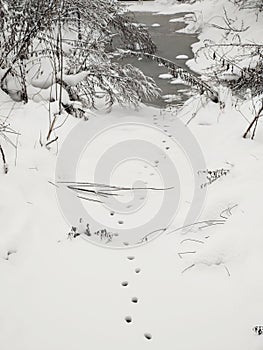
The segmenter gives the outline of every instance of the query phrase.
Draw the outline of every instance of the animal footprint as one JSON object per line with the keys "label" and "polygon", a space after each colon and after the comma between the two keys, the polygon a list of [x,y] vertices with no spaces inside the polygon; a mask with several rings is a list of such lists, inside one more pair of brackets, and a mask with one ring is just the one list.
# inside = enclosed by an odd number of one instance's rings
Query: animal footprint
{"label": "animal footprint", "polygon": [[134,297],[131,299],[132,303],[138,303],[139,299],[136,297]]}
{"label": "animal footprint", "polygon": [[132,317],[131,316],[127,316],[126,315],[125,320],[127,323],[131,323],[132,321]]}
{"label": "animal footprint", "polygon": [[152,335],[149,333],[144,333],[144,337],[148,340],[151,340],[152,339]]}

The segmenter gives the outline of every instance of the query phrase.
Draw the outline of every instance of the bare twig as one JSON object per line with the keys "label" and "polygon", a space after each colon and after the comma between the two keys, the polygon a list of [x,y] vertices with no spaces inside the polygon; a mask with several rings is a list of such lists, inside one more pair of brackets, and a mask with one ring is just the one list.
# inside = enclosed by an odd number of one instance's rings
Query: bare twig
{"label": "bare twig", "polygon": [[[228,208],[223,210],[220,214],[220,217],[224,219],[228,219],[228,217],[232,215],[232,209],[233,209],[239,205],[237,204],[233,205],[232,207],[228,207]],[[224,216],[224,214],[228,215],[229,216]]]}
{"label": "bare twig", "polygon": [[57,115],[55,114],[51,123],[48,133],[47,137],[47,141],[48,141],[53,131],[57,117]]}
{"label": "bare twig", "polygon": [[194,254],[197,252],[195,251],[185,251],[187,252],[182,252],[178,253],[178,255],[182,260],[182,255],[189,254]]}
{"label": "bare twig", "polygon": [[54,141],[55,143],[58,139],[58,136],[56,137],[52,140],[47,143],[46,142],[46,147],[53,143]]}
{"label": "bare twig", "polygon": [[54,186],[58,188],[59,186],[52,182],[53,181],[49,181],[47,182]]}
{"label": "bare twig", "polygon": [[182,271],[182,273],[183,273],[195,266],[195,264],[193,264],[189,266]]}
{"label": "bare twig", "polygon": [[191,227],[198,224],[202,224],[204,223],[208,225],[206,226],[209,226],[219,224],[224,224],[226,220],[215,219],[213,220],[206,220],[198,222],[197,222],[187,225],[180,227],[169,232],[166,233],[169,234],[170,234],[186,228]]}
{"label": "bare twig", "polygon": [[230,273],[228,268],[224,265],[223,265],[228,274],[229,278],[230,277]]}
{"label": "bare twig", "polygon": [[94,199],[81,196],[76,196],[79,198],[84,200],[100,203],[104,203],[100,200]]}
{"label": "bare twig", "polygon": [[18,142],[19,134],[17,134],[16,140],[15,155],[15,167],[17,165],[17,161],[18,149]]}
{"label": "bare twig", "polygon": [[247,138],[248,135],[252,128],[254,127],[253,133],[252,134],[251,139],[254,139],[255,135],[256,128],[257,126],[258,120],[261,116],[261,114],[263,111],[263,100],[260,108],[258,112],[250,124],[243,136],[243,138]]}
{"label": "bare twig", "polygon": [[187,239],[182,240],[180,243],[181,244],[182,244],[187,241],[189,241],[199,243],[204,244],[204,242],[200,240],[187,238]]}
{"label": "bare twig", "polygon": [[219,98],[218,94],[211,86],[194,75],[195,74],[190,73],[177,65],[173,61],[151,54],[147,53],[128,50],[118,50],[120,57],[129,56],[134,56],[143,58],[147,58],[162,64],[167,68],[168,68],[171,73],[175,78],[180,77],[187,84],[200,90],[201,93],[206,92],[207,96],[214,102],[217,103],[219,102]]}
{"label": "bare twig", "polygon": [[152,231],[144,236],[143,236],[141,240],[136,243],[137,244],[143,243],[144,241],[146,242],[148,241],[148,237],[154,234],[154,233],[161,232],[159,233],[164,232],[168,229],[168,227],[166,228],[157,229],[153,231]]}
{"label": "bare twig", "polygon": [[7,166],[5,155],[2,147],[0,144],[0,152],[2,157],[3,163],[3,167],[5,175],[6,174],[8,173],[8,164]]}

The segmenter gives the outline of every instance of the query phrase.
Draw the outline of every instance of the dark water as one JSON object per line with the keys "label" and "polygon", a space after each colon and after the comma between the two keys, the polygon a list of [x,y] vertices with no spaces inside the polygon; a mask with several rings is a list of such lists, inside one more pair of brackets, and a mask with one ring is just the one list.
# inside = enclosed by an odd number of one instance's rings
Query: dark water
{"label": "dark water", "polygon": [[[157,55],[171,60],[181,67],[189,71],[189,68],[185,65],[186,59],[176,59],[176,56],[181,55],[186,55],[190,58],[193,58],[193,54],[191,48],[192,44],[198,41],[196,35],[189,34],[177,33],[176,31],[185,27],[186,26],[184,22],[169,22],[170,19],[182,17],[185,14],[161,15],[149,12],[136,12],[131,15],[133,23],[134,22],[145,24],[149,31],[153,40],[157,46]],[[129,63],[141,69],[144,73],[144,74],[153,78],[161,90],[161,96],[168,95],[177,95],[174,101],[167,102],[161,97],[147,104],[162,108],[168,105],[175,105],[184,101],[189,97],[189,91],[187,87],[181,84],[170,84],[171,79],[160,79],[158,75],[168,73],[167,68],[160,66],[155,62],[146,59],[140,60],[134,57],[123,59],[124,64]],[[151,26],[157,22],[160,26],[156,27]]]}

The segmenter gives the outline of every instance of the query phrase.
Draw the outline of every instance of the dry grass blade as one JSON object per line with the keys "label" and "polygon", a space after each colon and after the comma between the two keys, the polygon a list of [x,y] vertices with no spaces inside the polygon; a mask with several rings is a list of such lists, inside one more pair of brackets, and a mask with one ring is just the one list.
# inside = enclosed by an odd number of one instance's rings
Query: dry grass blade
{"label": "dry grass blade", "polygon": [[123,191],[142,190],[150,190],[157,191],[170,190],[175,188],[173,187],[162,188],[148,187],[126,187],[109,185],[100,183],[80,182],[72,182],[64,181],[60,181],[57,183],[66,184],[72,188],[73,189],[76,185],[78,188],[93,187],[100,187],[104,188],[105,191],[114,191],[114,190],[119,191]]}
{"label": "dry grass blade", "polygon": [[[142,190],[159,191],[169,190],[175,188],[173,187],[164,188],[146,187],[125,187],[108,185],[99,183],[79,182],[73,182],[59,181],[58,184],[64,184],[67,188],[83,195],[85,194],[94,196],[98,196],[106,198],[112,197],[116,196],[116,197],[121,195],[121,192],[128,191],[138,191]],[[88,198],[84,197],[78,197],[80,198],[89,200]]]}
{"label": "dry grass blade", "polygon": [[212,220],[206,220],[197,222],[187,225],[180,227],[169,232],[167,232],[168,235],[175,232],[182,230],[186,228],[189,228],[199,224],[203,224],[207,225],[202,227],[208,227],[219,224],[223,224],[227,221],[226,220],[214,219]]}
{"label": "dry grass blade", "polygon": [[191,265],[185,268],[182,272],[183,273],[192,268],[196,265],[194,264]]}

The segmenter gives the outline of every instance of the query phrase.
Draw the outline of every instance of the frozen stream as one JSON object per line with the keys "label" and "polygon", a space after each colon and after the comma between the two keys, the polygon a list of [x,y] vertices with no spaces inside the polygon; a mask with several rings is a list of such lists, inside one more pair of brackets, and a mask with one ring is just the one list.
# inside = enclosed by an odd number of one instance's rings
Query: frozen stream
{"label": "frozen stream", "polygon": [[[190,46],[197,41],[197,36],[192,34],[178,33],[177,31],[185,27],[187,25],[183,22],[170,22],[170,20],[184,16],[183,13],[171,15],[162,15],[149,12],[136,12],[132,14],[134,17],[134,21],[146,25],[157,47],[157,55],[171,60],[181,67],[189,70],[185,63],[189,57],[189,59],[193,58],[193,54]],[[160,96],[173,95],[172,99],[161,97],[151,103],[151,105],[158,107],[164,107],[168,104],[176,104],[188,99],[189,90],[186,86],[179,84],[171,84],[171,79],[165,79],[159,78],[160,75],[168,73],[166,68],[162,66],[158,66],[158,64],[149,60],[139,60],[135,57],[124,59],[124,63],[130,63],[139,68],[148,76],[152,76],[162,91]],[[175,58],[180,55],[185,55],[185,59],[179,58]]]}

